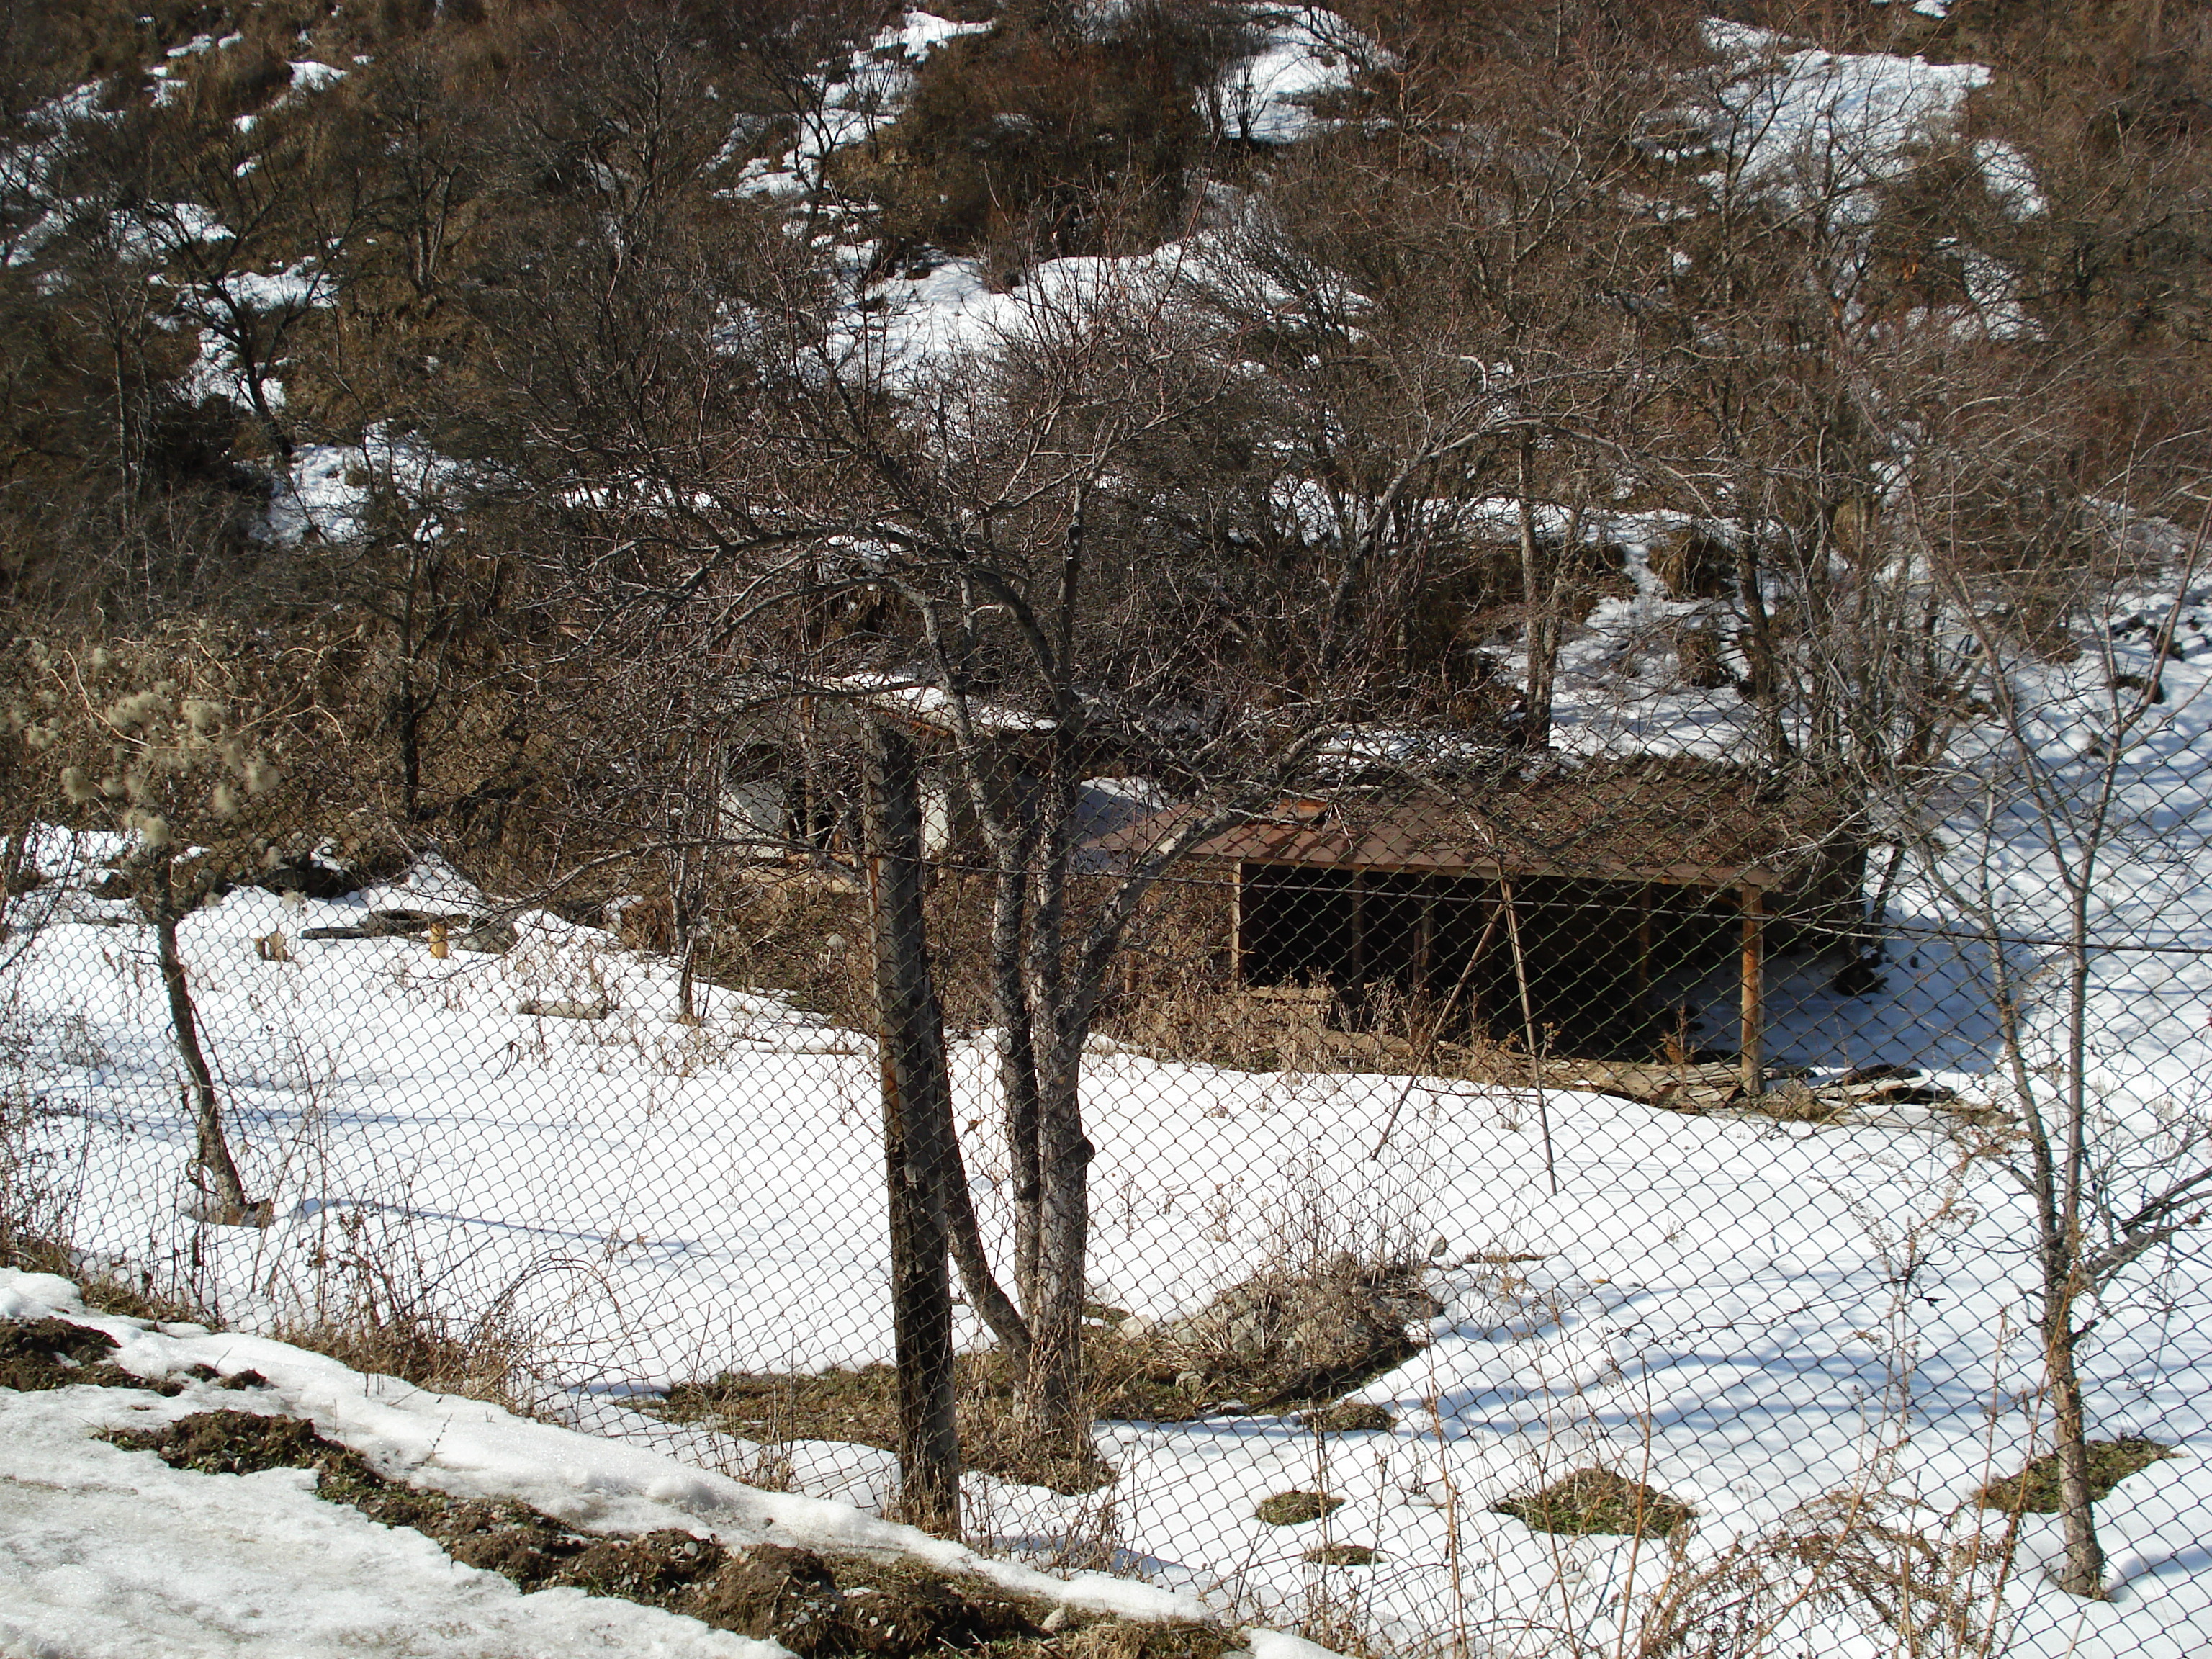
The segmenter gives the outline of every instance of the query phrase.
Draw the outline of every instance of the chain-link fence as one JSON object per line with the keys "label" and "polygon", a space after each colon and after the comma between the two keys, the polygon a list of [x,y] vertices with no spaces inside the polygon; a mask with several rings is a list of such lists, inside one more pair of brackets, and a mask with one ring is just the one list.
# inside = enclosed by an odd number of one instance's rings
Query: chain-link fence
{"label": "chain-link fence", "polygon": [[42,818],[10,839],[3,994],[9,1238],[240,1324],[354,1345],[349,1352],[790,1489],[930,1518],[992,1551],[1139,1574],[1281,1619],[1339,1648],[1392,1654],[2194,1653],[2212,1646],[2206,1276],[2212,751],[2172,634],[2048,672],[2041,701],[1988,709],[1945,758],[1881,780],[1646,754],[1336,769],[1334,787],[1212,811],[1124,776],[1082,780],[1066,836],[994,843],[963,817],[948,752],[884,720],[846,803],[811,827],[781,787],[718,781],[720,821],[657,896],[486,891],[455,847],[368,876],[308,857],[248,881],[193,881],[194,850],[146,821]]}

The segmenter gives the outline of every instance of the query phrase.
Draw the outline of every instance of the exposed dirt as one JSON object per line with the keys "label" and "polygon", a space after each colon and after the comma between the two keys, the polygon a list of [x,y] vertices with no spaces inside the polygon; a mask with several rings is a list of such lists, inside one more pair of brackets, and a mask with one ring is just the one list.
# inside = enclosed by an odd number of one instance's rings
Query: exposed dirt
{"label": "exposed dirt", "polygon": [[[1048,1636],[1041,1622],[1048,1609],[1002,1592],[985,1581],[939,1575],[908,1562],[824,1557],[809,1550],[763,1544],[739,1552],[672,1528],[626,1539],[585,1535],[520,1503],[461,1498],[386,1479],[352,1450],[325,1438],[303,1419],[221,1410],[196,1414],[157,1430],[112,1431],[103,1437],[126,1449],[150,1450],[174,1467],[215,1474],[246,1474],[277,1466],[315,1469],[318,1497],[350,1504],[380,1522],[419,1529],[463,1564],[499,1572],[527,1590],[560,1585],[660,1607],[740,1634],[775,1640],[805,1659],[902,1659],[927,1651],[984,1650],[1078,1657],[1097,1643],[1090,1626]],[[1218,1659],[1226,1640],[1212,1631],[1208,1651],[1170,1634],[1181,1626],[1131,1625],[1124,1645],[1131,1659]]]}
{"label": "exposed dirt", "polygon": [[1373,1565],[1378,1553],[1369,1546],[1346,1543],[1337,1543],[1320,1547],[1306,1551],[1301,1559],[1310,1564],[1327,1566],[1355,1566]]}
{"label": "exposed dirt", "polygon": [[1384,1408],[1370,1403],[1348,1401],[1301,1413],[1298,1419],[1301,1426],[1325,1435],[1386,1431],[1395,1428],[1397,1419]]}
{"label": "exposed dirt", "polygon": [[[887,1365],[811,1373],[724,1373],[702,1382],[675,1384],[659,1408],[677,1420],[704,1420],[738,1437],[774,1446],[817,1440],[863,1444],[886,1450],[896,1449],[896,1373]],[[1113,1470],[1097,1457],[1072,1458],[1038,1444],[1021,1425],[1014,1377],[998,1353],[961,1355],[955,1360],[958,1431],[964,1467],[1068,1494],[1098,1490],[1113,1480]],[[1177,1397],[1188,1413],[1194,1402]]]}
{"label": "exposed dirt", "polygon": [[188,1381],[212,1382],[227,1389],[265,1386],[266,1379],[248,1370],[225,1378],[208,1366],[197,1365],[167,1376],[149,1379],[123,1370],[106,1358],[119,1346],[115,1340],[97,1329],[52,1317],[35,1321],[0,1321],[0,1386],[27,1392],[82,1385],[142,1389],[172,1397],[182,1393]]}
{"label": "exposed dirt", "polygon": [[104,1333],[52,1318],[0,1323],[0,1386],[26,1391],[46,1390],[82,1383],[107,1386],[143,1387],[139,1379],[123,1371],[106,1358],[119,1346]]}
{"label": "exposed dirt", "polygon": [[[1984,1508],[2046,1514],[2059,1513],[2062,1504],[2057,1454],[2049,1453],[2031,1460],[2019,1474],[1987,1482],[1977,1494],[1978,1502]],[[2124,1479],[2160,1460],[2178,1455],[2172,1448],[2145,1437],[2107,1441],[2092,1440],[2087,1443],[2089,1494],[2092,1501],[2102,1500]]]}

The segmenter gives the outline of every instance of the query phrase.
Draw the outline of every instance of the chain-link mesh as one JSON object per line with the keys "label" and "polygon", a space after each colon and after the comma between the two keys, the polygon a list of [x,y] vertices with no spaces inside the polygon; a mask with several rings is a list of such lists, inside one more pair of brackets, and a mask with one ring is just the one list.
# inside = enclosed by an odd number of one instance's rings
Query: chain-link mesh
{"label": "chain-link mesh", "polygon": [[771,769],[720,766],[712,824],[637,892],[507,891],[469,879],[465,843],[365,869],[311,853],[240,868],[73,783],[9,838],[4,1006],[9,1240],[240,1324],[354,1346],[353,1354],[791,1489],[884,1510],[905,1512],[1029,1560],[1139,1573],[1366,1652],[1480,1654],[2196,1652],[2212,1642],[2206,1479],[2207,952],[2212,946],[2203,716],[2171,633],[2123,638],[1978,711],[1946,755],[1881,777],[1675,755],[1570,758],[1495,750],[1334,767],[1306,793],[1205,803],[1108,774],[1061,789],[1065,831],[994,842],[963,794],[960,744],[925,721],[868,719],[832,805],[810,812]]}

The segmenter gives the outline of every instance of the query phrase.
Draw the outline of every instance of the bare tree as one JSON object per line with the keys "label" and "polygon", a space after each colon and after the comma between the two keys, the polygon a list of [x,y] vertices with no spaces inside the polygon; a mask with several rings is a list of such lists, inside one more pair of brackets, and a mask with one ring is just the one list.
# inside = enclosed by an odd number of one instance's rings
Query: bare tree
{"label": "bare tree", "polygon": [[[1990,709],[1987,743],[1953,771],[1944,844],[1931,835],[1921,846],[1923,870],[1978,940],[2005,1081],[2008,1123],[1989,1148],[2025,1193],[2066,1553],[2057,1582],[2075,1595],[2101,1595],[2106,1560],[2094,1520],[2081,1362],[2105,1298],[2130,1266],[2203,1223],[2212,1208],[2212,1125],[2199,1115],[2148,1127],[2103,1091],[2095,1056],[2098,976],[2133,939],[2117,896],[2143,878],[2142,860],[2169,857],[2173,830],[2155,823],[2157,789],[2198,787],[2158,745],[2170,718],[2160,675],[2207,546],[2204,520],[2183,533],[2120,502],[2054,501],[2040,542],[1996,568],[1951,544],[1941,562],[1949,623],[1971,633],[1984,669],[1975,688]],[[2131,617],[2121,595],[2154,586],[2170,593],[2160,618]],[[2065,619],[2063,640],[2018,628],[2054,605]],[[2026,899],[2005,867],[2024,859],[2038,874],[2038,899]],[[1923,533],[1938,535],[1937,501],[1917,495],[1911,503]],[[2138,660],[2123,659],[2127,632],[2142,635]],[[1945,502],[1942,519],[1957,523],[1957,502]]]}
{"label": "bare tree", "polygon": [[129,890],[154,936],[156,959],[196,1137],[191,1176],[207,1195],[203,1218],[231,1224],[266,1221],[267,1206],[250,1199],[227,1131],[216,1072],[210,1061],[179,933],[182,921],[228,883],[261,874],[281,854],[294,830],[283,811],[301,805],[298,787],[287,787],[286,750],[303,714],[311,673],[279,674],[280,664],[215,635],[185,629],[159,639],[94,642],[64,650],[33,644],[28,693],[10,722],[45,775],[47,809],[58,817],[80,813],[127,832]]}

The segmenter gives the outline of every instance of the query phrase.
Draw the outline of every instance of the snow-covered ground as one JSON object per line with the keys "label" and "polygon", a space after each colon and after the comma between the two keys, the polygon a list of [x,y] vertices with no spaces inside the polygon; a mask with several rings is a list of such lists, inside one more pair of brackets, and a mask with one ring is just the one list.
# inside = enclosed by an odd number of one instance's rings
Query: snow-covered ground
{"label": "snow-covered ground", "polygon": [[[1972,1492],[2046,1444],[2025,1199],[1994,1161],[1926,1112],[1829,1127],[1678,1115],[1583,1091],[1530,1092],[1440,1079],[1236,1072],[1100,1048],[1084,1083],[1094,1164],[1093,1289],[1101,1301],[1155,1318],[1189,1310],[1259,1268],[1311,1250],[1411,1251],[1443,1306],[1422,1352],[1358,1392],[1397,1418],[1393,1431],[1317,1439],[1285,1419],[1234,1414],[1178,1425],[1101,1425],[1113,1508],[971,1474],[967,1495],[978,1529],[1017,1555],[1106,1523],[1120,1564],[1163,1586],[1282,1614],[1333,1596],[1406,1640],[1462,1622],[1499,1653],[1547,1653],[1562,1632],[1610,1630],[1631,1579],[1644,1593],[1715,1561],[1731,1540],[1781,1538],[1854,1492],[1946,1548],[1992,1537]],[[459,1320],[526,1333],[544,1365],[550,1407],[584,1427],[725,1471],[751,1468],[761,1449],[640,1410],[666,1382],[730,1369],[805,1370],[890,1357],[872,1044],[769,994],[706,988],[699,1024],[675,1024],[672,965],[597,930],[525,911],[511,953],[434,957],[420,939],[305,939],[380,907],[479,911],[485,899],[434,861],[397,885],[303,906],[245,889],[185,921],[181,940],[253,1194],[277,1206],[266,1231],[184,1221],[189,1141],[149,937],[127,905],[86,891],[87,860],[113,848],[50,835],[40,851],[53,882],[11,902],[3,988],[30,1178],[54,1192],[80,1249],[198,1288],[246,1326],[333,1296],[371,1261]],[[2212,1574],[2198,1542],[2212,1496],[2212,1314],[2200,1248],[2185,1243],[2140,1261],[2106,1299],[2087,1363],[2094,1434],[2148,1436],[2181,1449],[2100,1504],[2113,1598],[2078,1603],[2045,1584],[2056,1522],[2027,1516],[2008,1577],[1968,1585],[2021,1653],[2184,1655],[2212,1649]],[[2177,948],[2097,957],[2091,1084],[2121,1164],[2203,1123],[2212,885],[2205,883],[2207,661],[2166,664],[2166,701],[2120,777],[2123,808],[2156,833],[2114,853],[2100,927]],[[1776,963],[1772,1058],[1824,1068],[1882,1061],[1917,1065],[1970,1102],[2002,1099],[2007,1086],[1981,948],[1924,931],[1958,920],[1924,879],[1900,886],[1885,991],[1844,998],[1818,957]],[[1536,1533],[1488,1506],[1554,1475],[1597,1463],[1636,1475],[1697,1510],[1681,1548]],[[2005,820],[1984,845],[1956,836],[1952,856],[1989,866],[2008,933],[2044,937],[2063,915],[2031,824]],[[1005,1237],[1005,1174],[985,1036],[956,1046],[968,1152],[987,1236]],[[818,1442],[791,1449],[799,1490],[878,1508],[894,1476],[888,1454]],[[2050,758],[2080,751],[2108,668],[2094,659],[2042,672]],[[1677,689],[1635,711],[1635,741],[1697,747],[1743,719],[1731,692],[1705,706]],[[1888,1651],[1888,1638],[1811,1600],[1784,1620],[1789,1637],[1847,1653]],[[1279,1530],[1254,1518],[1259,1498],[1295,1486],[1346,1499],[1324,1522]],[[1565,723],[1617,718],[1594,669],[1566,677]],[[1322,1537],[1376,1548],[1374,1566],[1316,1568],[1303,1558]],[[596,1020],[521,1014],[527,1000],[607,1010]],[[2135,631],[2114,665],[2148,668],[2148,630]],[[264,960],[252,941],[281,931],[294,960]]]}
{"label": "snow-covered ground", "polygon": [[[1102,1425],[1119,1562],[1170,1591],[1281,1611],[1331,1600],[1410,1642],[1460,1625],[1492,1652],[1538,1654],[1630,1626],[1623,1592],[1683,1583],[1737,1540],[1784,1537],[1854,1494],[1943,1547],[1987,1535],[1972,1493],[2044,1444],[2025,1199],[1991,1159],[1928,1115],[1823,1127],[1669,1115],[1610,1097],[1423,1079],[1240,1072],[1101,1050],[1086,1068],[1099,1300],[1162,1318],[1300,1250],[1412,1251],[1443,1307],[1420,1354],[1361,1389],[1397,1427],[1322,1442],[1281,1419],[1233,1415],[1179,1425]],[[304,939],[381,906],[481,910],[485,898],[434,865],[392,887],[299,908],[247,889],[186,920],[182,943],[252,1191],[277,1206],[265,1231],[186,1221],[190,1140],[149,936],[130,907],[86,890],[107,847],[54,836],[41,849],[53,884],[9,902],[0,953],[0,1057],[16,1108],[17,1189],[45,1196],[87,1259],[191,1288],[247,1327],[337,1299],[374,1271],[462,1322],[517,1333],[543,1361],[549,1407],[603,1437],[561,1439],[524,1495],[564,1516],[805,1501],[731,1495],[761,1449],[640,1410],[666,1383],[726,1369],[810,1369],[889,1358],[873,1048],[773,995],[704,988],[700,1024],[675,1024],[673,969],[598,930],[525,911],[513,952],[434,958],[417,939]],[[2211,1650],[2212,1305],[2201,1248],[2185,1243],[2136,1262],[2104,1304],[2087,1362],[2094,1434],[2150,1436],[2180,1449],[2100,1503],[2112,1599],[2076,1602],[2043,1582],[2055,1523],[2026,1516],[2010,1574],[1959,1582],[2021,1653],[2184,1656]],[[2191,610],[2159,706],[2117,781],[2133,836],[2104,862],[2096,924],[2137,948],[2094,958],[2089,1079],[2107,1145],[2152,1155],[2205,1122],[2212,973],[2212,651]],[[1732,25],[1715,32],[1734,64],[1718,94],[1735,184],[1869,196],[1913,145],[1953,127],[1984,71],[1884,55],[1831,55]],[[2005,1095],[1990,961],[1925,872],[1893,894],[1893,948],[1881,994],[1839,996],[1822,957],[1775,964],[1769,1056],[1782,1065],[1915,1065],[1971,1103]],[[371,1586],[432,1629],[465,1621],[451,1652],[735,1651],[626,1626],[608,1603],[549,1604],[476,1584],[267,1474],[221,1523],[291,1564],[311,1515],[343,1567],[325,1600],[337,1620]],[[1562,663],[1558,738],[1570,753],[1740,751],[1748,714],[1736,690],[1686,689],[1660,639],[1699,605],[1664,597],[1645,549],[1676,523],[1621,523],[1635,592],[1589,617]],[[0,1503],[52,1503],[40,1525],[113,1570],[46,1563],[0,1591],[115,1618],[128,1556],[103,1540],[124,1512],[145,1516],[149,1552],[189,1547],[185,1492],[82,1436],[94,1408],[73,1393],[9,1401]],[[880,288],[884,349],[902,362],[963,362],[1076,300],[1168,283],[1210,255],[1203,236],[1131,259],[1046,261],[1009,295],[959,260]],[[285,1360],[253,1337],[138,1334],[131,1341],[266,1372],[298,1408],[453,1475],[544,1429]],[[1595,1463],[1629,1472],[1697,1510],[1680,1547],[1538,1534],[1488,1506],[1547,1477]],[[2029,820],[1949,833],[1945,877],[1988,882],[1991,908],[2041,999],[2066,896]],[[828,152],[888,119],[912,63],[967,27],[915,12],[854,59],[799,150],[756,172],[762,190],[801,189]],[[1242,72],[1274,139],[1304,131],[1311,94],[1346,84],[1316,14],[1291,14]],[[2154,671],[2142,631],[2100,659],[2035,672],[2042,760],[2096,764],[2088,740],[2110,673]],[[1102,1522],[1099,1504],[976,1477],[967,1494],[982,1530],[1015,1554]],[[1004,1237],[1006,1171],[983,1036],[954,1054],[985,1232]],[[893,1461],[869,1449],[815,1443],[793,1449],[802,1493],[880,1507]],[[1885,1653],[1893,1637],[1809,1599],[1789,1613],[1775,1647]],[[302,513],[345,514],[355,451],[307,451],[293,494]],[[1308,1528],[1262,1526],[1253,1504],[1288,1486],[1328,1489],[1346,1504]],[[1977,149],[1995,191],[2033,212],[2034,176],[2015,151]],[[1303,1558],[1321,1537],[1376,1547],[1373,1567],[1317,1569]],[[239,1607],[274,1607],[276,1567],[233,1585]],[[1691,988],[1725,1042],[1727,988]],[[606,1009],[596,1020],[521,1014],[529,1001]],[[2045,1064],[2055,1028],[2031,1005],[2030,1058]],[[280,932],[292,959],[267,960],[252,942]],[[3,1295],[60,1296],[17,1276]]]}
{"label": "snow-covered ground", "polygon": [[[115,1338],[114,1364],[143,1378],[182,1382],[175,1395],[89,1384],[28,1394],[0,1388],[0,1651],[51,1659],[103,1659],[159,1652],[167,1659],[374,1652],[422,1659],[556,1659],[619,1654],[645,1659],[775,1659],[787,1650],[652,1607],[560,1587],[524,1594],[499,1574],[459,1565],[424,1535],[316,1498],[312,1471],[283,1468],[242,1476],[196,1474],[93,1437],[106,1430],[143,1431],[214,1409],[302,1418],[387,1475],[467,1498],[519,1499],[582,1532],[628,1535],[675,1528],[737,1549],[765,1541],[835,1553],[903,1556],[943,1571],[980,1575],[1018,1593],[1078,1610],[1151,1620],[1206,1616],[1191,1597],[1099,1573],[1045,1576],[829,1501],[758,1490],[633,1446],[521,1418],[474,1400],[436,1395],[265,1338],[94,1314],[66,1279],[0,1268],[0,1320],[61,1317]],[[1322,1651],[1294,1638],[1255,1628],[1243,1639],[1256,1659],[1327,1659]],[[255,1371],[266,1385],[235,1391],[211,1379]]]}

